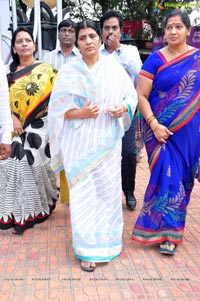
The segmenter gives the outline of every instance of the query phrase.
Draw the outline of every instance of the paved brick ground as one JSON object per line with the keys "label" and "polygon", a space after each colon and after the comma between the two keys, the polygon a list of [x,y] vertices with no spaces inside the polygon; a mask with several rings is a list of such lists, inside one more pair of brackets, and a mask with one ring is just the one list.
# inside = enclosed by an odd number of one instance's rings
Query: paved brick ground
{"label": "paved brick ground", "polygon": [[98,265],[94,273],[87,273],[80,270],[79,262],[74,256],[72,248],[68,206],[59,203],[53,215],[45,222],[27,231],[21,236],[12,234],[12,230],[0,231],[1,242],[0,247],[0,301],[99,301],[129,301],[136,300],[155,301],[159,300],[170,301],[200,301],[200,192],[200,184],[196,182],[189,207],[184,242],[178,248],[175,256],[171,257],[159,254],[157,246],[143,246],[130,240],[133,224],[138,214],[141,205],[149,174],[145,156],[137,168],[137,176],[136,195],[138,202],[135,212],[129,212],[123,203],[124,218],[123,251],[119,258],[114,259],[111,263]]}

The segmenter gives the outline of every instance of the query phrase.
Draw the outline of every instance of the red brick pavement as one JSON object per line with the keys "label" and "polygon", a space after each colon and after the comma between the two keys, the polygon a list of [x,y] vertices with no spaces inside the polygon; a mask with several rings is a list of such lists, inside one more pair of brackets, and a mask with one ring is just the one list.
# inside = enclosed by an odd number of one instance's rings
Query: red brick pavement
{"label": "red brick pavement", "polygon": [[124,223],[123,250],[120,256],[108,264],[99,264],[94,273],[88,273],[80,270],[79,261],[75,258],[72,250],[71,233],[68,206],[59,203],[55,211],[48,220],[27,231],[21,236],[12,234],[12,230],[0,231],[1,242],[0,247],[0,301],[99,301],[129,301],[136,300],[155,301],[159,300],[170,301],[200,301],[200,200],[199,193],[200,183],[196,182],[188,210],[187,220],[184,241],[182,245],[177,248],[176,254],[172,257],[161,255],[156,246],[143,246],[130,240],[132,228],[140,209],[149,174],[145,156],[137,167],[136,197],[138,201],[136,210],[132,212],[128,211],[123,201]]}

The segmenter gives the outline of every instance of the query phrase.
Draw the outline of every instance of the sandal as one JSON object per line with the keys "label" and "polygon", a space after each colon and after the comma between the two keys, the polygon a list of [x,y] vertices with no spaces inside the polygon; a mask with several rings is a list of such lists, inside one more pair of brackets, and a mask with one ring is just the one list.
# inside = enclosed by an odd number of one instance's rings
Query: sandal
{"label": "sandal", "polygon": [[88,272],[93,272],[95,270],[96,266],[95,262],[83,261],[81,261],[80,266],[81,264],[81,269]]}
{"label": "sandal", "polygon": [[161,243],[160,248],[160,253],[165,254],[173,255],[176,251],[176,249],[177,245],[168,241],[165,241]]}

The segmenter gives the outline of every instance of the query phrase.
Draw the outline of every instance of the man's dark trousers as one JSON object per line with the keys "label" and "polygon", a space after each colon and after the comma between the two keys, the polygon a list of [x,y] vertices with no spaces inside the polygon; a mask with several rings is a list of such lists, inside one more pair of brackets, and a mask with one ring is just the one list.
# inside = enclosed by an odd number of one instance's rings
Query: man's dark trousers
{"label": "man's dark trousers", "polygon": [[131,125],[128,131],[126,131],[124,136],[122,139],[122,189],[125,194],[129,193],[134,194],[135,186],[136,165],[136,156],[137,158],[136,149],[135,135],[136,127],[136,116],[135,114],[131,124]]}

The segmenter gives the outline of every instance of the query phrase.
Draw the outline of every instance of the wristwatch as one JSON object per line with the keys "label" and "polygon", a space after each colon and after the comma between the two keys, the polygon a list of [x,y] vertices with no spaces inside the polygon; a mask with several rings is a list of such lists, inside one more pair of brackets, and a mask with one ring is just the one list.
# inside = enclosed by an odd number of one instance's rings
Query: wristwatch
{"label": "wristwatch", "polygon": [[118,55],[120,55],[121,51],[121,49],[119,48],[115,50]]}

